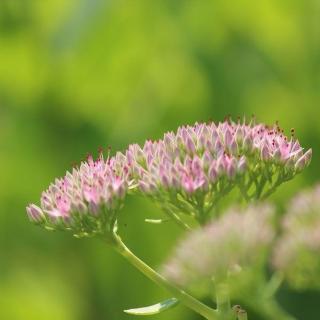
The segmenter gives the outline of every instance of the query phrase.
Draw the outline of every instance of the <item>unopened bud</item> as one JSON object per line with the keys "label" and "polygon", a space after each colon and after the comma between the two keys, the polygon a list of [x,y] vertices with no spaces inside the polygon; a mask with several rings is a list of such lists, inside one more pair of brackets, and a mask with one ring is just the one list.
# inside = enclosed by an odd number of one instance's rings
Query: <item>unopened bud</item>
{"label": "unopened bud", "polygon": [[33,204],[31,204],[26,208],[28,216],[30,220],[31,221],[36,223],[40,223],[45,217],[43,211],[37,206]]}

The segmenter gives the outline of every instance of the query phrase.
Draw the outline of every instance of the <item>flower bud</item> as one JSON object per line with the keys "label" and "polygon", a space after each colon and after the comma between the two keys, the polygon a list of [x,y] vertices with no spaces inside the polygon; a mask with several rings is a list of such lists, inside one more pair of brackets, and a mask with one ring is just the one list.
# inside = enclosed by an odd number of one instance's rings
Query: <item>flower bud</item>
{"label": "flower bud", "polygon": [[227,167],[227,176],[231,179],[233,179],[235,177],[236,173],[236,168],[237,164],[235,159],[232,159],[229,163]]}
{"label": "flower bud", "polygon": [[243,156],[242,156],[239,161],[238,164],[238,172],[239,174],[243,174],[245,171],[247,167],[246,158]]}
{"label": "flower bud", "polygon": [[210,152],[206,151],[205,151],[202,159],[203,167],[204,171],[208,171],[209,168],[213,160],[213,159]]}
{"label": "flower bud", "polygon": [[200,158],[197,156],[195,156],[192,161],[192,172],[197,176],[201,175],[202,171],[202,164]]}
{"label": "flower bud", "polygon": [[277,164],[278,163],[279,163],[281,159],[281,153],[280,148],[276,148],[273,154],[273,158]]}
{"label": "flower bud", "polygon": [[168,189],[170,185],[169,177],[168,176],[164,170],[161,170],[160,173],[160,179],[162,184],[165,189]]}
{"label": "flower bud", "polygon": [[312,156],[312,149],[309,149],[306,153],[299,158],[295,164],[295,168],[297,171],[301,171],[310,163]]}
{"label": "flower bud", "polygon": [[216,162],[212,162],[212,163],[209,169],[208,174],[209,179],[211,183],[215,183],[216,182],[218,178],[218,174],[216,168]]}
{"label": "flower bud", "polygon": [[224,139],[224,143],[226,147],[230,146],[232,142],[233,138],[231,133],[229,129],[228,128],[225,132]]}
{"label": "flower bud", "polygon": [[230,146],[229,144],[228,149],[232,155],[237,155],[238,153],[238,147],[236,142],[234,138],[231,141]]}
{"label": "flower bud", "polygon": [[195,190],[195,186],[193,181],[192,178],[186,175],[182,178],[182,184],[181,182],[182,187],[188,195],[189,194],[190,194],[194,192]]}
{"label": "flower bud", "polygon": [[244,139],[243,143],[243,147],[245,151],[246,152],[250,152],[252,150],[253,144],[253,140],[250,134],[247,134]]}
{"label": "flower bud", "polygon": [[226,163],[224,155],[222,155],[222,156],[218,158],[216,168],[218,176],[220,176],[224,175],[226,171],[227,163]]}
{"label": "flower bud", "polygon": [[126,190],[124,181],[120,178],[118,177],[117,176],[113,182],[112,186],[113,190],[113,193],[117,198],[122,199],[125,197]]}
{"label": "flower bud", "polygon": [[192,154],[194,154],[196,151],[195,145],[192,139],[190,139],[192,138],[188,136],[186,140],[186,147],[187,153]]}
{"label": "flower bud", "polygon": [[266,145],[263,145],[261,151],[261,159],[264,161],[270,160],[268,159],[270,158],[269,151]]}
{"label": "flower bud", "polygon": [[244,137],[244,133],[242,127],[238,126],[235,133],[235,138],[237,143],[243,142],[242,141]]}
{"label": "flower bud", "polygon": [[215,143],[215,148],[214,146],[215,152],[216,157],[220,157],[225,151],[224,147],[223,146],[221,141],[219,140],[218,139]]}
{"label": "flower bud", "polygon": [[37,206],[33,204],[31,204],[26,208],[29,219],[33,222],[38,223],[42,222],[45,218],[45,216],[42,210]]}

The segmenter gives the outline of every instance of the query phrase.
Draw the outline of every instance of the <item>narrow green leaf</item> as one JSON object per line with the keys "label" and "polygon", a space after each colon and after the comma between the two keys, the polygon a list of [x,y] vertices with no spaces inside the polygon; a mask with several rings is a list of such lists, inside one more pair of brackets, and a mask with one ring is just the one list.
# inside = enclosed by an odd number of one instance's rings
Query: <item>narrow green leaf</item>
{"label": "narrow green leaf", "polygon": [[171,298],[150,306],[139,308],[124,310],[125,313],[133,315],[138,315],[142,316],[158,314],[171,308],[177,305],[180,302],[175,298]]}
{"label": "narrow green leaf", "polygon": [[145,219],[145,222],[153,224],[160,224],[164,222],[168,222],[170,220],[168,219]]}

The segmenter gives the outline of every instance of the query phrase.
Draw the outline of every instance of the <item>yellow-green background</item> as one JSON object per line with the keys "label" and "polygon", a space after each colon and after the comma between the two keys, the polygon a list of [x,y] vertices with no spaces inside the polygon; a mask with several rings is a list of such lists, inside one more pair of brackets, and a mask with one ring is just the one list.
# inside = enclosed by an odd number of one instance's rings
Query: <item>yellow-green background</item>
{"label": "yellow-green background", "polygon": [[[122,313],[122,309],[154,303],[168,295],[147,280],[118,256],[96,240],[78,240],[66,233],[49,233],[28,223],[25,212],[26,203],[38,201],[40,194],[56,176],[62,176],[73,162],[78,162],[89,152],[95,153],[98,147],[111,145],[114,150],[122,150],[131,142],[142,142],[147,138],[159,138],[164,131],[175,129],[179,125],[208,119],[221,120],[228,114],[238,116],[256,114],[259,121],[271,123],[278,119],[287,133],[294,126],[303,146],[314,148],[313,163],[303,174],[281,188],[273,198],[282,203],[302,187],[313,184],[320,177],[318,164],[320,140],[320,0],[240,0],[236,1],[214,0],[177,1],[173,0],[0,0],[0,320],[119,320],[133,318]],[[150,264],[157,266],[164,260],[179,233],[176,227],[169,224],[164,226],[146,225],[143,218],[160,216],[159,210],[149,202],[137,199],[128,199],[120,223],[120,230],[132,248]],[[279,297],[282,304],[302,320],[319,319],[319,295],[312,292],[295,293],[283,287]],[[152,319],[200,319],[196,315],[181,307]]]}

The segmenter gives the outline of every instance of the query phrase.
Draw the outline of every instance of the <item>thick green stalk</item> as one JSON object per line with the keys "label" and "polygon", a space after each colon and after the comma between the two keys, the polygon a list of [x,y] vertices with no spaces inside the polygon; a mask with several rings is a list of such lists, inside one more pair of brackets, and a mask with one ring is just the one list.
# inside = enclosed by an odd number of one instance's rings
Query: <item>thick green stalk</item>
{"label": "thick green stalk", "polygon": [[197,313],[201,315],[205,318],[209,320],[217,320],[221,318],[219,318],[216,310],[212,309],[190,295],[184,291],[172,284],[164,277],[158,273],[150,267],[144,262],[132,253],[126,246],[118,235],[114,235],[114,241],[113,246],[116,250],[119,253],[129,262],[151,280],[169,292],[183,304]]}
{"label": "thick green stalk", "polygon": [[216,295],[216,299],[217,309],[219,316],[219,318],[225,320],[229,320],[234,319],[234,314],[232,308],[231,309],[229,290],[228,285],[221,283],[222,284],[217,284],[215,287]]}

